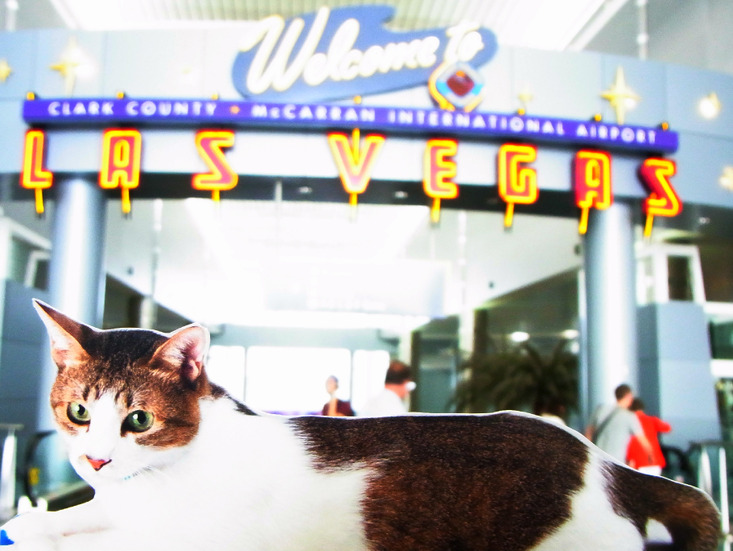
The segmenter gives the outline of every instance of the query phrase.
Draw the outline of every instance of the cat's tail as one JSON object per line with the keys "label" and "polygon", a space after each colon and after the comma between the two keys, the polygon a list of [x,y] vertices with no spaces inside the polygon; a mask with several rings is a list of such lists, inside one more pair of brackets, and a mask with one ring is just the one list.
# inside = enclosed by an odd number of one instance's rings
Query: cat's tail
{"label": "cat's tail", "polygon": [[673,539],[675,551],[717,551],[722,536],[720,514],[708,495],[694,487],[672,481],[662,477],[642,474],[628,468],[615,464],[608,467],[612,472],[609,478],[609,490],[615,510],[632,521],[642,533],[646,534],[646,525],[649,519],[654,519],[665,526]]}

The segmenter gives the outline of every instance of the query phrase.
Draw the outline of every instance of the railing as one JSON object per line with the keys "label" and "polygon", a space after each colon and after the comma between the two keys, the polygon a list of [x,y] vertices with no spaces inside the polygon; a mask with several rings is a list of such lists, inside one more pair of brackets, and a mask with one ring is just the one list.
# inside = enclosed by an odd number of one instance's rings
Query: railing
{"label": "railing", "polygon": [[11,518],[15,513],[16,475],[16,458],[17,442],[16,431],[22,430],[23,425],[17,424],[0,424],[0,430],[6,432],[2,448],[2,459],[0,463],[0,521]]}
{"label": "railing", "polygon": [[730,550],[733,539],[731,535],[730,524],[729,486],[726,447],[732,446],[729,442],[717,441],[704,441],[692,443],[689,455],[699,454],[696,476],[696,485],[713,499],[719,508],[721,515],[721,531],[725,538],[722,548],[726,551]]}

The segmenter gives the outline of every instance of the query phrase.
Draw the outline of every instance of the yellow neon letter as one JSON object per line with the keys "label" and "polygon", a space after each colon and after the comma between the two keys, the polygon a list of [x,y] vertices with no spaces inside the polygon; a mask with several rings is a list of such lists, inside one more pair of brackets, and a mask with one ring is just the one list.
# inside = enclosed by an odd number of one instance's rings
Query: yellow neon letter
{"label": "yellow neon letter", "polygon": [[103,138],[102,165],[99,177],[99,185],[105,189],[113,189],[121,186],[122,192],[122,211],[126,214],[130,212],[130,203],[129,190],[138,187],[140,176],[141,155],[142,139],[139,131],[132,129],[106,129]]}
{"label": "yellow neon letter", "polygon": [[501,146],[498,153],[497,165],[498,177],[497,183],[500,195],[507,204],[504,222],[506,228],[511,227],[513,218],[515,203],[526,204],[534,203],[537,199],[539,194],[536,171],[532,168],[521,166],[521,163],[530,163],[536,161],[536,147],[532,145],[507,143]]}
{"label": "yellow neon letter", "polygon": [[41,130],[28,130],[25,136],[25,140],[23,162],[23,168],[21,176],[21,184],[24,188],[31,189],[35,189],[35,204],[36,212],[40,215],[44,213],[44,205],[43,201],[42,190],[51,187],[53,182],[53,174],[43,168],[45,152],[45,133]]}
{"label": "yellow neon letter", "polygon": [[577,152],[574,161],[574,183],[576,203],[581,210],[581,216],[579,224],[579,234],[585,234],[587,230],[589,209],[593,207],[602,210],[610,207],[613,201],[611,171],[611,157],[608,153],[600,151],[582,150]]}
{"label": "yellow neon letter", "polygon": [[650,158],[645,160],[639,170],[640,177],[650,193],[643,206],[647,216],[644,233],[645,237],[650,237],[652,228],[653,216],[659,216],[672,217],[678,215],[682,210],[682,203],[669,179],[676,174],[676,165],[673,160],[660,158]]}
{"label": "yellow neon letter", "polygon": [[192,188],[199,190],[207,190],[212,192],[212,199],[216,201],[220,200],[220,191],[232,190],[238,184],[238,176],[231,168],[222,150],[234,146],[234,132],[229,130],[202,130],[196,133],[195,141],[198,152],[211,172],[194,174],[192,178]]}
{"label": "yellow neon letter", "polygon": [[434,200],[431,210],[431,221],[437,223],[440,218],[440,199],[451,199],[458,196],[458,187],[453,180],[457,173],[455,160],[453,158],[457,153],[457,141],[450,139],[429,139],[424,154],[424,166],[423,185],[425,193]]}
{"label": "yellow neon letter", "polygon": [[328,143],[335,161],[343,187],[350,197],[350,205],[356,205],[358,195],[364,192],[367,188],[371,177],[371,173],[378,154],[385,140],[384,136],[376,134],[369,134],[364,137],[362,148],[359,129],[354,129],[352,133],[352,143],[350,144],[347,135],[333,132],[328,134]]}

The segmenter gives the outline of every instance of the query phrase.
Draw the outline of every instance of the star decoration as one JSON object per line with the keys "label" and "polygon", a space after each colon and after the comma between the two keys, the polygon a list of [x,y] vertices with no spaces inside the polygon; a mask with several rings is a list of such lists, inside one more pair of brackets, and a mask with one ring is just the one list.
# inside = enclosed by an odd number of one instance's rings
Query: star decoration
{"label": "star decoration", "polygon": [[725,166],[722,173],[719,178],[719,182],[720,186],[730,191],[733,191],[733,166]]}
{"label": "star decoration", "polygon": [[78,73],[82,63],[82,53],[76,41],[75,37],[71,37],[61,54],[61,58],[57,63],[50,66],[51,69],[59,72],[64,79],[65,91],[68,96],[72,95]]}
{"label": "star decoration", "polygon": [[602,93],[601,97],[609,101],[610,105],[615,111],[617,123],[621,125],[624,124],[626,111],[635,107],[641,99],[632,89],[627,86],[624,74],[622,67],[618,67],[616,73],[614,82],[610,88]]}
{"label": "star decoration", "polygon": [[5,83],[7,79],[10,75],[12,73],[12,69],[5,58],[0,59],[0,82]]}

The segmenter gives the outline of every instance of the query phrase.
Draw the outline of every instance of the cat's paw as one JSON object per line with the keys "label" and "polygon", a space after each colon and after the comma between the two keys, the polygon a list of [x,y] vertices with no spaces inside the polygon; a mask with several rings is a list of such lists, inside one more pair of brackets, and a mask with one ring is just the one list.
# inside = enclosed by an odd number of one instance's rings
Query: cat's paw
{"label": "cat's paw", "polygon": [[35,538],[24,540],[7,545],[7,544],[3,546],[3,551],[6,549],[9,551],[57,551],[57,546],[54,540],[50,538],[41,537],[43,538]]}
{"label": "cat's paw", "polygon": [[[52,535],[50,518],[48,513],[40,511],[32,511],[13,518],[0,528],[4,533],[6,543],[2,546],[15,551],[21,549],[25,550],[25,542],[39,540],[40,549],[53,549],[53,547],[42,547],[40,540],[45,540]],[[9,545],[8,540],[14,542]],[[49,543],[52,541],[48,539]]]}

